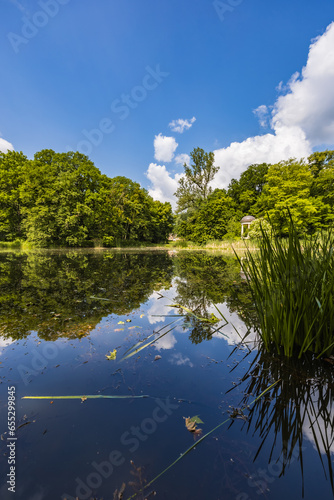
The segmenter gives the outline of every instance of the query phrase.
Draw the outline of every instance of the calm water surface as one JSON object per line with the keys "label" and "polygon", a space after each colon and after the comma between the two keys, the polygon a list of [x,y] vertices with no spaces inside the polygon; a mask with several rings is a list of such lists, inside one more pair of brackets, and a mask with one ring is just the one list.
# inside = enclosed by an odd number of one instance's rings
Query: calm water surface
{"label": "calm water surface", "polygon": [[[186,500],[315,499],[333,498],[333,381],[331,364],[311,359],[285,361],[258,350],[252,330],[245,344],[239,342],[254,320],[248,290],[240,275],[240,267],[234,258],[202,253],[75,251],[0,253],[0,368],[1,500],[115,499],[143,498]],[[9,460],[7,413],[7,391],[13,385],[16,393],[15,494],[8,491]],[[196,425],[204,435],[223,421],[228,420],[141,493],[141,489],[171,464],[201,437],[186,429],[185,418],[197,416],[203,422]],[[121,399],[55,399],[70,396],[104,395],[129,396]],[[276,380],[276,385],[260,399],[255,399]],[[26,396],[51,396],[51,399],[21,399]],[[212,313],[221,321],[210,323],[199,318],[211,319]],[[115,349],[116,359],[108,360],[106,356]],[[146,348],[133,352],[151,340],[156,340]],[[118,493],[125,483],[123,497]]]}

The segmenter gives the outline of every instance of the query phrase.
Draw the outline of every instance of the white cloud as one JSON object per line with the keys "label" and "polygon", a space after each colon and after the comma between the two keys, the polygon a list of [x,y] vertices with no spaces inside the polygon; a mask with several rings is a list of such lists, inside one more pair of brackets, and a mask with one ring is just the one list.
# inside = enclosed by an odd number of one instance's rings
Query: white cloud
{"label": "white cloud", "polygon": [[193,118],[189,119],[181,119],[173,120],[173,121],[169,123],[169,126],[173,132],[183,133],[185,129],[186,130],[190,129],[195,121],[197,120],[194,116]]}
{"label": "white cloud", "polygon": [[269,123],[269,111],[267,106],[265,105],[261,105],[252,112],[258,117],[260,126],[264,128],[268,127]]}
{"label": "white cloud", "polygon": [[149,194],[156,200],[163,202],[167,201],[171,203],[174,209],[176,205],[176,199],[174,196],[174,194],[177,189],[178,185],[178,181],[182,175],[180,174],[175,174],[173,178],[170,173],[166,169],[165,165],[158,165],[154,163],[151,163],[146,173],[147,177],[151,182],[153,187],[149,190]]}
{"label": "white cloud", "polygon": [[[312,152],[312,148],[325,145],[329,147],[334,145],[334,21],[327,28],[324,34],[320,36],[311,43],[307,61],[301,73],[295,73],[285,87],[281,81],[277,90],[284,93],[279,95],[273,106],[260,105],[254,112],[265,126],[266,116],[267,111],[271,119],[270,124],[272,132],[267,134],[250,137],[242,142],[233,142],[228,147],[215,150],[215,164],[221,167],[214,180],[212,187],[226,188],[232,178],[239,178],[240,174],[250,165],[254,163],[274,163],[291,158],[301,158],[309,156]],[[162,200],[166,192],[164,186],[168,186],[176,180],[164,169],[164,183],[159,183],[157,188],[153,182],[152,193],[159,189],[159,195]],[[171,190],[169,189],[168,198],[171,202]]]}
{"label": "white cloud", "polygon": [[277,99],[274,109],[272,123],[274,128],[278,126],[296,126],[302,129],[313,147],[322,144],[332,145],[334,141],[334,21],[328,27],[325,33],[317,38],[310,46],[307,63],[300,75],[296,73],[288,85],[290,91]]}
{"label": "white cloud", "polygon": [[0,151],[5,153],[9,150],[14,150],[14,148],[12,144],[5,140],[0,137]]}
{"label": "white cloud", "polygon": [[185,162],[188,166],[190,163],[190,156],[187,154],[180,154],[176,156],[174,160],[177,165],[179,165],[183,166]]}
{"label": "white cloud", "polygon": [[329,392],[330,390],[327,383],[320,388],[315,382],[312,392],[312,396],[308,402],[306,409],[304,404],[300,408],[300,413],[305,415],[303,423],[303,433],[305,438],[312,443],[313,448],[324,455],[328,452],[332,455],[334,455],[334,433],[333,428],[328,422],[333,422],[334,416],[334,412],[330,399],[330,401],[327,405],[323,404],[320,405],[319,401],[323,401],[325,394]]}
{"label": "white cloud", "polygon": [[1,337],[0,338],[0,357],[4,352],[6,347],[10,345],[14,342],[14,340]]}
{"label": "white cloud", "polygon": [[155,136],[154,143],[155,155],[155,159],[158,161],[167,162],[171,162],[174,156],[174,153],[178,146],[178,144],[174,137],[170,137],[164,136],[160,133],[159,135]]}
{"label": "white cloud", "polygon": [[[328,26],[324,35],[319,37],[311,44],[307,62],[301,74],[295,73],[285,87],[281,81],[277,89],[286,93],[277,98],[271,113],[271,126],[273,133],[252,137],[240,143],[233,143],[227,148],[215,150],[215,164],[221,166],[214,183],[214,187],[227,187],[232,177],[237,178],[250,164],[263,162],[274,163],[294,157],[298,158],[306,157],[312,152],[312,148],[325,144],[334,145],[334,22]],[[266,105],[261,105],[254,111],[260,120],[262,126],[266,126],[268,109]]]}
{"label": "white cloud", "polygon": [[274,134],[269,133],[261,136],[251,137],[241,143],[234,142],[228,147],[214,151],[215,155],[215,164],[221,167],[216,176],[212,184],[213,187],[227,187],[232,178],[239,178],[240,174],[250,165],[256,163],[276,163],[280,161],[294,157],[299,158],[308,156],[311,152],[311,146],[304,133],[299,127],[277,127]]}
{"label": "white cloud", "polygon": [[181,352],[173,354],[169,360],[172,363],[170,364],[174,364],[178,366],[184,365],[188,365],[191,367],[193,367],[194,366],[189,357],[183,357]]}
{"label": "white cloud", "polygon": [[153,345],[159,352],[161,349],[168,350],[173,348],[177,342],[177,341],[171,331],[164,336],[155,342]]}

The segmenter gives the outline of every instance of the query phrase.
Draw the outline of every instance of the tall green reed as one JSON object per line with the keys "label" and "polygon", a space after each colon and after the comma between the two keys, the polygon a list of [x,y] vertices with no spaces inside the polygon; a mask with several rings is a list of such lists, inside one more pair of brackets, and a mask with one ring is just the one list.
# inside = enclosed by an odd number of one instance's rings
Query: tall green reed
{"label": "tall green reed", "polygon": [[248,248],[242,260],[236,254],[249,286],[257,318],[257,324],[253,325],[266,349],[271,351],[274,346],[278,353],[291,357],[295,352],[300,357],[307,351],[311,351],[319,357],[324,354],[330,355],[334,350],[334,236],[332,231],[312,236],[302,241],[291,219],[289,230],[289,238],[283,239],[269,234],[263,230],[258,252],[252,253]]}

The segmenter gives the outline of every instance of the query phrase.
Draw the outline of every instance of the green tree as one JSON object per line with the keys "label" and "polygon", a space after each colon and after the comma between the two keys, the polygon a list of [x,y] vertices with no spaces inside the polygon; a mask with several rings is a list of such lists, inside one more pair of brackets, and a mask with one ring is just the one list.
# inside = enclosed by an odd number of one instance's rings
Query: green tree
{"label": "green tree", "polygon": [[257,215],[258,211],[257,202],[263,190],[266,181],[265,177],[268,171],[269,165],[265,163],[260,164],[254,164],[249,166],[241,175],[239,180],[232,179],[228,188],[228,193],[236,203],[243,215]]}
{"label": "green tree", "polygon": [[334,162],[334,151],[327,150],[325,151],[312,153],[308,158],[308,162],[310,170],[315,178],[317,177],[322,170],[330,166],[333,166]]}
{"label": "green tree", "polygon": [[83,246],[91,237],[91,229],[94,217],[93,204],[95,195],[99,188],[101,180],[101,173],[86,156],[79,153],[56,153],[51,150],[44,150],[35,154],[34,160],[30,162],[24,176],[24,180],[21,186],[21,197],[24,203],[24,216],[23,225],[28,241],[38,246],[48,246],[52,245],[65,246]]}
{"label": "green tree", "polygon": [[263,233],[267,234],[267,235],[271,236],[272,232],[272,228],[270,224],[264,217],[261,217],[254,220],[253,221],[250,225],[250,227],[248,231],[248,237],[251,239],[260,239],[263,237]]}
{"label": "green tree", "polygon": [[166,241],[173,228],[173,218],[171,205],[168,203],[162,203],[158,201],[154,201],[145,189],[141,188],[139,184],[125,177],[119,176],[111,179],[103,175],[102,186],[97,196],[95,218],[96,236],[102,239],[105,244],[113,246],[132,241],[157,243]]}
{"label": "green tree", "polygon": [[181,212],[190,208],[196,207],[210,195],[212,191],[212,189],[209,185],[218,171],[219,167],[214,166],[214,153],[212,152],[206,153],[202,148],[195,148],[190,154],[192,162],[190,166],[184,165],[184,176],[179,180],[179,184],[176,192],[174,193],[177,198],[177,212]]}
{"label": "green tree", "polygon": [[323,152],[317,152],[312,154],[308,159],[309,166],[314,178],[311,188],[311,196],[315,197],[319,197],[322,201],[330,206],[333,211],[334,204],[334,151],[325,151]]}
{"label": "green tree", "polygon": [[27,158],[22,152],[9,151],[5,153],[0,152],[0,241],[12,241],[18,238],[24,237],[22,225],[22,200],[20,194],[20,189],[23,175],[27,167],[29,162]]}
{"label": "green tree", "polygon": [[330,207],[323,202],[320,197],[314,198],[310,196],[313,180],[313,176],[309,168],[308,164],[302,161],[290,160],[270,166],[266,177],[266,183],[258,203],[263,215],[268,213],[271,222],[275,230],[282,234],[288,234],[289,220],[288,209],[296,228],[302,232],[305,231],[312,232],[327,225],[331,218]]}
{"label": "green tree", "polygon": [[240,214],[236,214],[235,205],[232,199],[228,196],[224,190],[216,189],[201,205],[198,209],[191,213],[187,221],[184,229],[186,237],[192,241],[203,244],[212,239],[221,240],[227,233],[231,219],[240,216]]}

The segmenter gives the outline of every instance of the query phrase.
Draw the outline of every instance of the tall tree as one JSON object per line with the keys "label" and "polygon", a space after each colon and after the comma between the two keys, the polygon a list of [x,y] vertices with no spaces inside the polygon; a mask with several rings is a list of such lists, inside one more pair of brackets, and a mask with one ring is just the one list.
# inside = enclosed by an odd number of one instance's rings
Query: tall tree
{"label": "tall tree", "polygon": [[259,201],[259,205],[262,209],[263,214],[268,213],[271,221],[275,229],[282,234],[287,234],[289,227],[289,218],[287,210],[288,208],[297,229],[312,232],[328,224],[332,217],[331,213],[330,206],[324,203],[320,197],[315,198],[310,196],[311,188],[313,181],[313,177],[310,171],[308,164],[302,161],[291,160],[278,163],[269,167],[264,188]]}
{"label": "tall tree", "polygon": [[30,162],[29,167],[25,173],[24,181],[21,187],[21,195],[25,205],[23,225],[26,232],[27,239],[34,244],[40,246],[82,246],[90,239],[94,212],[93,207],[94,194],[98,191],[101,177],[100,172],[86,156],[79,153],[56,153],[52,150],[44,150],[35,154],[34,160]]}
{"label": "tall tree", "polygon": [[177,212],[181,212],[190,208],[198,206],[203,201],[211,194],[212,189],[209,185],[220,168],[214,165],[214,153],[212,152],[206,153],[202,148],[195,148],[190,154],[192,163],[189,167],[185,162],[184,167],[184,175],[179,181],[179,185],[176,192],[174,193],[177,198]]}
{"label": "tall tree", "polygon": [[269,164],[263,163],[261,164],[254,164],[249,166],[241,175],[239,180],[232,179],[228,189],[228,193],[236,203],[241,211],[244,215],[257,215],[258,209],[256,203],[261,194],[266,181],[265,177],[268,171]]}
{"label": "tall tree", "polygon": [[21,152],[9,151],[5,153],[0,152],[0,241],[12,241],[18,238],[22,238],[24,235],[22,227],[22,199],[20,195],[20,188],[23,176],[29,162],[28,158]]}
{"label": "tall tree", "polygon": [[236,213],[234,201],[226,194],[225,190],[216,189],[212,194],[208,196],[207,200],[203,201],[198,209],[194,211],[189,211],[189,216],[185,222],[180,221],[179,226],[180,229],[179,234],[192,241],[203,244],[210,240],[220,240],[225,236],[228,231],[229,222],[236,217],[240,217],[240,213]]}

